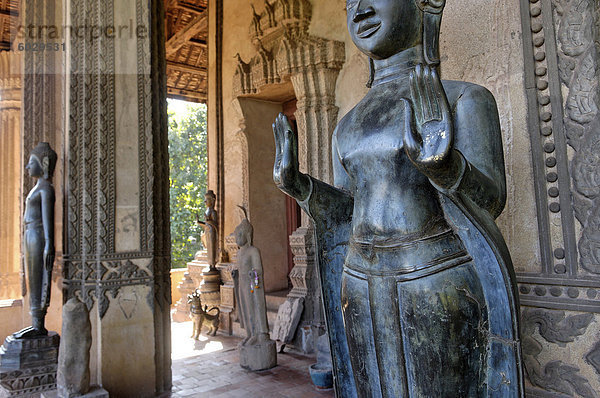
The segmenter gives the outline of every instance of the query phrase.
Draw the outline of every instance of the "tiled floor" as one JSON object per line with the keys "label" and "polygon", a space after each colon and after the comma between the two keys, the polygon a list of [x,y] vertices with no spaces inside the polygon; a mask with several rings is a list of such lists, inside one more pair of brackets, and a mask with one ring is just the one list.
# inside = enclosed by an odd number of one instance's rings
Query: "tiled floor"
{"label": "tiled floor", "polygon": [[239,359],[236,347],[240,340],[234,337],[218,336],[208,338],[203,334],[198,342],[190,338],[192,328],[191,323],[172,323],[173,345],[172,349],[173,365],[173,387],[171,397],[193,397],[220,398],[224,397],[263,398],[279,397],[294,398],[327,398],[334,397],[333,391],[317,391],[311,382],[307,367],[314,362],[314,359],[293,353],[278,354],[278,366],[270,370],[259,372],[252,372],[242,369],[239,365]]}

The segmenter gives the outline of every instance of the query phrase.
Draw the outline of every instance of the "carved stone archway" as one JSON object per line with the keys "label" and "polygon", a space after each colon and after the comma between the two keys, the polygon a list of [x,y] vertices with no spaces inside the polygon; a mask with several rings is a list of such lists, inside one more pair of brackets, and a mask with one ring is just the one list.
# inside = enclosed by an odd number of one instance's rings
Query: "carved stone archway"
{"label": "carved stone archway", "polygon": [[[331,136],[338,120],[338,108],[335,102],[335,86],[340,71],[345,61],[344,43],[310,35],[309,27],[312,16],[312,6],[309,0],[278,0],[272,3],[265,0],[264,10],[259,13],[252,7],[253,18],[250,28],[250,38],[255,48],[255,54],[247,63],[238,56],[238,64],[234,77],[234,96],[238,98],[251,98],[271,100],[282,99],[283,91],[291,89],[297,101],[298,149],[301,170],[325,182],[333,183],[333,176],[330,159],[331,149]],[[287,300],[304,302],[304,311],[299,326],[306,335],[296,334],[295,343],[308,353],[313,349],[313,337],[319,333],[314,328],[322,327],[322,320],[319,282],[314,267],[313,231],[307,216],[303,214],[301,227],[289,237],[294,257],[294,266],[289,276],[293,286]],[[247,151],[249,138],[245,132],[246,120],[240,111],[240,122],[241,130],[238,134],[242,143],[242,149]],[[249,192],[247,162],[244,162],[243,195],[245,201]],[[247,153],[242,156],[247,159]]]}

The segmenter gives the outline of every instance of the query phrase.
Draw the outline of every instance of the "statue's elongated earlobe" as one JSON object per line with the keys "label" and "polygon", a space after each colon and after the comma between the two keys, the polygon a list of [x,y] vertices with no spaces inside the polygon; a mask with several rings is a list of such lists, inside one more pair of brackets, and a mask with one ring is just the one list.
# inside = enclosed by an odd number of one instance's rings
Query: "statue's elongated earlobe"
{"label": "statue's elongated earlobe", "polygon": [[423,18],[423,49],[425,62],[430,66],[438,67],[440,63],[439,38],[442,15],[441,13],[435,14],[425,12]]}
{"label": "statue's elongated earlobe", "polygon": [[371,88],[374,81],[375,75],[375,71],[374,62],[372,58],[369,58],[369,79],[366,85],[369,88]]}
{"label": "statue's elongated earlobe", "polygon": [[48,157],[44,157],[41,164],[44,174],[44,178],[47,179],[49,178],[49,168],[50,162]]}
{"label": "statue's elongated earlobe", "polygon": [[429,66],[438,67],[440,63],[439,37],[443,10],[445,6],[446,0],[415,0],[420,9],[423,11],[423,53],[425,61]]}

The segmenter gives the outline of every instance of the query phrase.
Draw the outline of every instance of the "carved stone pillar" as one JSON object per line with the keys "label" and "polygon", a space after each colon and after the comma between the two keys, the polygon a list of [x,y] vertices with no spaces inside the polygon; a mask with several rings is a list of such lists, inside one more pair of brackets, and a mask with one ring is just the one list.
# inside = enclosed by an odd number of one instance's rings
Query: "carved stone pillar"
{"label": "carved stone pillar", "polygon": [[[266,4],[263,11],[254,15],[250,30],[250,38],[256,48],[256,55],[247,63],[238,57],[238,66],[234,78],[234,90],[238,96],[268,99],[269,88],[290,82],[297,101],[298,149],[301,170],[327,183],[333,183],[331,164],[331,135],[337,123],[338,109],[335,103],[335,88],[338,75],[345,61],[344,43],[313,36],[308,34],[312,13],[312,3],[307,0],[281,0],[272,5]],[[282,313],[292,308],[296,311],[303,311],[300,326],[309,335],[314,327],[320,327],[322,320],[318,274],[314,269],[313,231],[309,224],[308,216],[302,213],[302,227],[289,237],[294,255],[294,267],[290,274],[293,288],[288,297],[289,305],[281,309]],[[299,332],[293,341],[305,351],[312,351],[312,338],[303,338]],[[297,314],[279,317],[284,323],[294,318]],[[240,123],[243,134],[247,123],[243,118]],[[281,331],[282,335],[294,335],[294,331]],[[249,138],[244,135],[242,143],[247,144]],[[295,326],[290,324],[282,328]]]}
{"label": "carved stone pillar", "polygon": [[220,270],[221,276],[223,283],[220,287],[220,296],[221,324],[220,329],[230,336],[233,332],[233,322],[237,320],[236,303],[238,296],[236,290],[232,273],[236,268],[237,255],[239,248],[233,235],[230,235],[225,238],[225,246],[228,258],[230,262],[219,264],[217,268]]}
{"label": "carved stone pillar", "polygon": [[233,331],[234,313],[235,307],[235,300],[234,281],[232,272],[235,268],[235,264],[229,263],[221,263],[216,267],[219,268],[221,280],[223,284],[220,287],[220,302],[219,306],[220,310],[220,330],[228,335],[232,335]]}
{"label": "carved stone pillar", "polygon": [[[88,305],[92,317],[93,340],[91,364],[92,381],[101,385],[112,395],[149,397],[171,389],[170,330],[170,264],[168,152],[164,40],[164,13],[162,0],[68,0],[68,26],[88,27],[86,35],[72,35],[68,44],[68,144],[66,148],[66,241],[64,294],[66,299],[76,296]],[[100,27],[97,39],[88,32],[93,26]]]}
{"label": "carved stone pillar", "polygon": [[20,279],[20,269],[21,205],[21,91],[22,85],[21,72],[21,54],[12,52],[0,52],[0,154],[0,219],[0,259],[0,300],[21,298],[22,294]]}
{"label": "carved stone pillar", "polygon": [[523,356],[527,378],[527,392],[533,396],[595,396],[600,389],[600,343],[597,325],[600,319],[600,102],[598,81],[600,68],[598,51],[600,7],[596,0],[565,1],[521,0],[525,64],[525,85],[529,104],[528,117],[535,182],[541,263],[530,264],[525,271],[517,274],[522,308]]}

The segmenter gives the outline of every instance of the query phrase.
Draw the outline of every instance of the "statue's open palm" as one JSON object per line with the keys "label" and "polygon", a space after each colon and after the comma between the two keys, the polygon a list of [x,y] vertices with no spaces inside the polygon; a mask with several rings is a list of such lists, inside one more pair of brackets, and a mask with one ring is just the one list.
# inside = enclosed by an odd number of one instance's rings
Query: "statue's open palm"
{"label": "statue's open palm", "polygon": [[418,65],[410,76],[410,86],[412,102],[412,108],[409,101],[405,100],[406,116],[406,132],[404,136],[404,144],[406,152],[413,163],[422,171],[434,170],[443,167],[449,159],[454,137],[451,115],[447,98],[436,69],[425,66]]}
{"label": "statue's open palm", "polygon": [[307,176],[299,172],[298,147],[297,138],[286,116],[280,113],[273,126],[276,150],[276,154],[273,172],[273,179],[278,188],[287,194],[297,199],[302,199],[307,195],[308,185]]}

